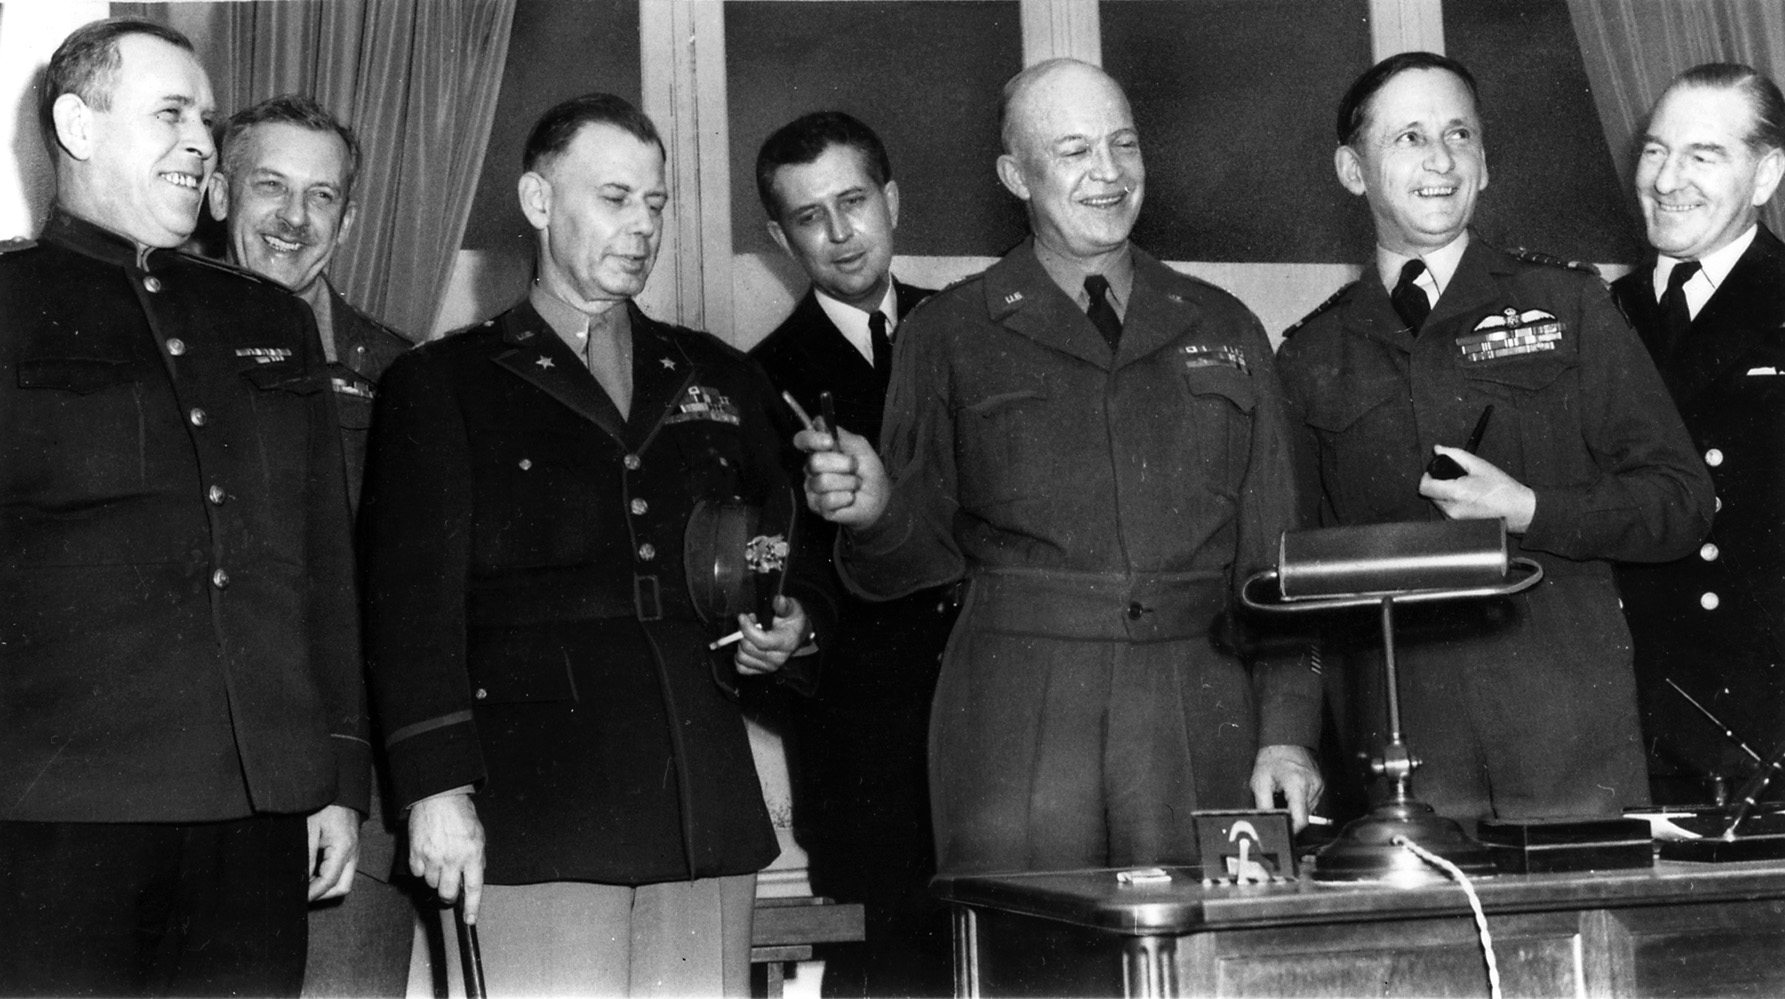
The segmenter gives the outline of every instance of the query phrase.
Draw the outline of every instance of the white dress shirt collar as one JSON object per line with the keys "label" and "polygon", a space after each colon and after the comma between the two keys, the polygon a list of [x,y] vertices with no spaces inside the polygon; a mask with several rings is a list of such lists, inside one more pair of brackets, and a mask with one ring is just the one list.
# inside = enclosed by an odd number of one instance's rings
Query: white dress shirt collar
{"label": "white dress shirt collar", "polygon": [[[869,312],[837,300],[814,286],[813,292],[821,308],[837,328],[861,354],[870,365],[873,361],[873,351],[869,328]],[[889,278],[886,291],[877,310],[887,317],[887,337],[892,338],[898,322],[894,282]]]}

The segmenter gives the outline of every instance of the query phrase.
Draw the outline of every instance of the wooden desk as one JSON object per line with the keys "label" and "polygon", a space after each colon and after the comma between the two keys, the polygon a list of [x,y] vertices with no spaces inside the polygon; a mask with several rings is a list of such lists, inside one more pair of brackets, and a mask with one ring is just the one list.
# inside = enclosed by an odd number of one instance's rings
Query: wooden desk
{"label": "wooden desk", "polygon": [[[1169,887],[1120,887],[1110,871],[939,878],[936,891],[954,906],[957,995],[1487,996],[1486,968],[1466,897],[1455,885],[1406,890],[1310,883],[1204,889],[1194,871],[1177,869]],[[1785,996],[1785,862],[1703,865],[1662,861],[1652,870],[1582,874],[1504,875],[1474,882],[1488,916],[1505,996]]]}

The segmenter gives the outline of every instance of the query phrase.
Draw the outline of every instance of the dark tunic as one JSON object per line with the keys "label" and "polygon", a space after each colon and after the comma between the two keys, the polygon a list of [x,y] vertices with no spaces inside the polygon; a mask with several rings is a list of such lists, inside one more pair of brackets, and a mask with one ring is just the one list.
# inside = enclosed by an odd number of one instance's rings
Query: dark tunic
{"label": "dark tunic", "polygon": [[[1609,559],[1665,560],[1692,550],[1708,525],[1711,501],[1708,481],[1652,365],[1596,277],[1554,262],[1522,260],[1474,239],[1416,339],[1397,317],[1374,268],[1289,335],[1279,358],[1293,418],[1303,436],[1305,493],[1324,525],[1440,519],[1438,508],[1418,494],[1418,481],[1436,443],[1461,447],[1486,404],[1496,407],[1478,454],[1536,492],[1536,515],[1512,553],[1537,559],[1547,575],[1535,589],[1509,600],[1399,615],[1405,626],[1398,645],[1404,727],[1414,754],[1426,761],[1414,778],[1415,792],[1445,814],[1462,818],[1604,813],[1647,800],[1627,630],[1619,610]],[[1362,722],[1351,734],[1358,749],[1383,730],[1377,634],[1368,636],[1348,665]],[[1465,351],[1508,319],[1532,330],[1530,344],[1497,354]]]}
{"label": "dark tunic", "polygon": [[1671,803],[1707,800],[1706,775],[1721,774],[1733,788],[1757,766],[1665,683],[1670,677],[1764,757],[1785,742],[1785,441],[1785,247],[1765,226],[1697,315],[1680,344],[1667,345],[1653,289],[1653,266],[1640,268],[1614,284],[1615,295],[1651,353],[1713,482],[1719,504],[1711,532],[1699,549],[1669,564],[1619,566],[1626,611],[1635,641],[1638,688],[1657,797]]}
{"label": "dark tunic", "polygon": [[0,819],[77,822],[194,822],[242,817],[254,812],[306,813],[335,801],[364,811],[369,774],[349,525],[339,432],[310,310],[282,288],[226,265],[162,249],[140,254],[130,241],[65,214],[55,214],[36,245],[0,258],[0,608]]}
{"label": "dark tunic", "polygon": [[[710,654],[705,643],[736,623],[700,624],[692,605],[682,561],[683,532],[697,500],[761,501],[789,485],[773,392],[755,366],[711,336],[654,322],[631,306],[634,390],[630,420],[624,421],[582,362],[525,302],[491,321],[413,350],[390,366],[380,386],[362,517],[371,677],[397,801],[405,803],[467,783],[480,785],[475,801],[487,838],[487,879],[505,885],[569,879],[628,884],[754,872],[778,853],[737,704],[716,681],[735,677],[729,648]],[[821,559],[796,555],[787,588],[825,630],[833,618]],[[790,671],[813,665],[796,657]]]}
{"label": "dark tunic", "polygon": [[845,533],[841,546],[846,579],[868,595],[889,598],[965,577],[969,592],[944,663],[932,718],[931,786],[941,871],[1185,861],[1197,855],[1188,820],[1191,809],[1249,805],[1247,782],[1259,743],[1314,744],[1319,680],[1298,662],[1272,663],[1255,679],[1239,659],[1212,646],[1207,633],[1239,577],[1269,564],[1279,532],[1293,523],[1294,504],[1281,398],[1268,341],[1249,310],[1221,290],[1175,273],[1139,250],[1120,348],[1115,356],[1085,314],[1053,283],[1027,241],[983,274],[939,293],[914,312],[899,332],[882,444],[894,485],[886,515],[870,530]]}

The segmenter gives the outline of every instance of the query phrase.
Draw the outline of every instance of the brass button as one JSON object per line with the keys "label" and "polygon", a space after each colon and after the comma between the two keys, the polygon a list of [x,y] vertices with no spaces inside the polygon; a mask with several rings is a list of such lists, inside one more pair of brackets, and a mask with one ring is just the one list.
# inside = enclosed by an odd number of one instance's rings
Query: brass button
{"label": "brass button", "polygon": [[1720,556],[1720,551],[1717,545],[1713,543],[1706,543],[1701,548],[1699,552],[1701,559],[1708,562],[1714,561]]}
{"label": "brass button", "polygon": [[487,689],[479,688],[475,692],[475,698],[479,700],[487,699],[488,696]]}
{"label": "brass button", "polygon": [[225,502],[226,496],[225,490],[219,485],[212,484],[208,489],[206,494],[208,501],[214,505],[221,505]]}
{"label": "brass button", "polygon": [[202,408],[194,407],[189,412],[188,416],[190,424],[196,427],[202,427],[206,425],[208,418],[205,412]]}
{"label": "brass button", "polygon": [[641,459],[635,454],[627,454],[623,459],[623,465],[628,470],[638,470],[641,466]]}
{"label": "brass button", "polygon": [[211,580],[214,586],[218,589],[224,589],[228,587],[230,580],[228,573],[224,570],[220,568],[212,573]]}
{"label": "brass button", "polygon": [[1699,601],[1702,608],[1708,611],[1714,611],[1720,606],[1720,597],[1714,592],[1707,592],[1702,594]]}
{"label": "brass button", "polygon": [[144,278],[143,283],[145,290],[152,294],[157,293],[162,289],[162,282],[156,277],[151,275]]}
{"label": "brass button", "polygon": [[1722,510],[1723,506],[1720,496],[1714,497],[1714,511],[1719,512]]}
{"label": "brass button", "polygon": [[1704,459],[1707,465],[1711,467],[1718,467],[1724,462],[1724,456],[1720,449],[1712,448],[1705,452]]}
{"label": "brass button", "polygon": [[648,503],[643,499],[636,498],[631,500],[629,506],[630,512],[634,515],[642,515],[646,513],[648,509]]}
{"label": "brass button", "polygon": [[182,356],[185,352],[185,345],[183,341],[178,338],[170,338],[165,341],[166,349],[171,356]]}
{"label": "brass button", "polygon": [[647,542],[639,546],[638,551],[638,556],[641,560],[650,561],[656,557],[656,552],[654,546]]}

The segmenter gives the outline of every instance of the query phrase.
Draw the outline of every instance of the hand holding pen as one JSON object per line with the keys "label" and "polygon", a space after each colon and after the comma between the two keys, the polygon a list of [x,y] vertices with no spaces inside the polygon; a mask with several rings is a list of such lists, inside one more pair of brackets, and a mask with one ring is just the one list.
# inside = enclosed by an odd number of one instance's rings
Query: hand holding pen
{"label": "hand holding pen", "polygon": [[1478,420],[1468,448],[1462,449],[1436,445],[1434,464],[1443,458],[1463,473],[1455,479],[1442,474],[1449,471],[1447,465],[1429,469],[1419,480],[1418,493],[1432,501],[1449,519],[1501,519],[1511,534],[1518,535],[1528,530],[1536,511],[1536,492],[1500,468],[1472,453],[1485,433],[1491,409],[1490,405]]}
{"label": "hand holding pen", "polygon": [[795,436],[794,444],[808,454],[804,487],[808,507],[827,520],[847,527],[864,528],[874,523],[885,509],[890,494],[890,483],[879,457],[866,439],[837,425],[833,401],[828,391],[819,397],[823,423],[815,423],[790,395],[783,395],[806,429]]}

